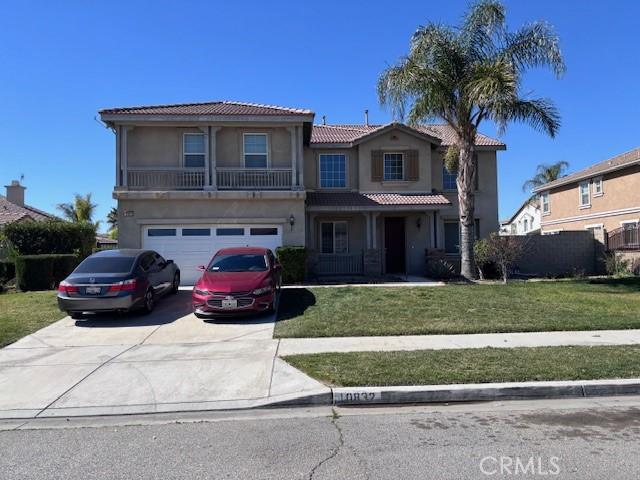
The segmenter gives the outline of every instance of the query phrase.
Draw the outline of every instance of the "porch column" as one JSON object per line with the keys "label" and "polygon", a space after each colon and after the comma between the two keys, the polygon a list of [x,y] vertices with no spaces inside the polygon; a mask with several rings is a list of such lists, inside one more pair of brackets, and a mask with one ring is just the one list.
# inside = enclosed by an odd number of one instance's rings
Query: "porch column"
{"label": "porch column", "polygon": [[133,126],[121,126],[120,129],[121,134],[120,147],[121,147],[120,160],[122,172],[122,186],[126,187],[128,184],[128,132],[134,128]]}
{"label": "porch column", "polygon": [[116,173],[115,184],[118,188],[123,185],[122,180],[123,174],[122,176],[121,153],[121,126],[116,126],[114,130],[116,139]]}
{"label": "porch column", "polygon": [[308,213],[308,222],[309,238],[307,243],[311,246],[311,249],[315,250],[319,250],[317,243],[317,240],[315,230],[315,222],[316,214],[312,213]]}
{"label": "porch column", "polygon": [[297,143],[297,131],[296,127],[286,127],[290,133],[291,139],[291,187],[292,191],[297,189],[297,150],[298,152]]}
{"label": "porch column", "polygon": [[371,226],[372,214],[369,212],[364,213],[364,214],[366,221],[366,247],[367,249],[372,248],[372,231]]}
{"label": "porch column", "polygon": [[204,136],[204,148],[205,146],[204,154],[205,158],[204,165],[205,169],[204,173],[203,190],[209,190],[211,185],[210,164],[210,140],[209,142],[210,134],[210,126],[199,126],[199,130],[203,132]]}
{"label": "porch column", "polygon": [[432,224],[432,230],[433,248],[438,248],[438,211],[434,209],[433,213]]}
{"label": "porch column", "polygon": [[217,132],[222,127],[209,126],[209,136],[208,134],[209,139],[208,144],[209,160],[208,164],[209,164],[211,179],[210,183],[209,190],[217,190],[217,156],[216,152],[217,146]]}
{"label": "porch column", "polygon": [[303,130],[302,126],[296,127],[298,133],[297,138],[297,156],[298,158],[297,162],[298,166],[298,184],[299,188],[304,190],[304,181],[303,177],[304,169],[303,146]]}
{"label": "porch column", "polygon": [[377,249],[377,219],[379,215],[379,213],[375,212],[371,214],[372,216],[371,228],[372,230],[372,243],[371,248],[376,249]]}

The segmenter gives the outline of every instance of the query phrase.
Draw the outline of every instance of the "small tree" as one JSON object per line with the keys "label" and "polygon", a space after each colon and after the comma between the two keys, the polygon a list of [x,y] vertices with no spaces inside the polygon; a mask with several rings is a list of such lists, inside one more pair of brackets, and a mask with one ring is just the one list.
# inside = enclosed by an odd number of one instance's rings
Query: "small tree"
{"label": "small tree", "polygon": [[74,201],[70,203],[61,203],[56,206],[63,213],[64,218],[74,223],[88,223],[93,225],[97,231],[98,227],[99,229],[100,221],[93,222],[93,216],[98,205],[92,202],[92,194],[89,193],[83,196],[79,194],[75,194]]}
{"label": "small tree", "polygon": [[491,261],[495,262],[500,269],[502,276],[503,282],[507,283],[509,275],[517,261],[521,258],[527,248],[529,238],[525,236],[500,236],[496,231],[488,237],[486,248],[488,257]]}
{"label": "small tree", "polygon": [[474,245],[474,258],[480,279],[485,281],[486,275],[485,268],[493,261],[491,255],[489,244],[489,239],[483,238],[484,239],[477,240]]}

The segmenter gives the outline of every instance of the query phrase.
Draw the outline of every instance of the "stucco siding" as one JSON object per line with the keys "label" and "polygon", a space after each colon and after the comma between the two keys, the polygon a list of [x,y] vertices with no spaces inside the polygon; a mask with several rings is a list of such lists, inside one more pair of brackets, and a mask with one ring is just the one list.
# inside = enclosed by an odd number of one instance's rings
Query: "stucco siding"
{"label": "stucco siding", "polygon": [[608,174],[603,175],[603,195],[595,195],[593,189],[593,179],[589,180],[590,198],[590,205],[586,207],[579,206],[579,182],[574,183],[553,189],[549,192],[549,214],[542,214],[542,227],[543,231],[563,229],[583,229],[586,225],[603,224],[605,229],[610,230],[620,227],[620,221],[640,219],[640,166],[636,166]]}

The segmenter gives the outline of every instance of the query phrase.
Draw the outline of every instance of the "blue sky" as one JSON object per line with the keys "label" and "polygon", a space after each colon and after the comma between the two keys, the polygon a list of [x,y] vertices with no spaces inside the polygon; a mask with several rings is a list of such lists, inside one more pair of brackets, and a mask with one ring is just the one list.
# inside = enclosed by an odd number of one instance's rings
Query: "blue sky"
{"label": "blue sky", "polygon": [[[3,185],[23,174],[28,203],[54,213],[56,204],[70,200],[74,193],[92,192],[99,206],[98,216],[101,220],[115,203],[111,198],[114,176],[114,136],[94,119],[100,107],[227,99],[312,108],[318,121],[325,114],[329,122],[361,122],[364,108],[369,108],[371,122],[388,122],[391,115],[376,102],[375,83],[380,71],[406,52],[409,38],[418,25],[431,21],[456,24],[466,7],[466,1],[332,1],[312,2],[114,1],[104,2],[4,2],[0,25],[0,178]],[[640,1],[622,0],[614,2],[539,0],[535,2],[507,1],[509,27],[515,28],[531,20],[544,19],[554,25],[560,35],[568,71],[560,81],[547,71],[532,71],[525,80],[526,91],[556,100],[564,124],[555,140],[524,126],[513,124],[502,138],[509,150],[499,153],[500,218],[505,217],[525,198],[520,187],[539,163],[567,160],[573,171],[640,145],[638,137],[640,58],[637,36]],[[494,135],[493,125],[485,124],[482,132]]]}

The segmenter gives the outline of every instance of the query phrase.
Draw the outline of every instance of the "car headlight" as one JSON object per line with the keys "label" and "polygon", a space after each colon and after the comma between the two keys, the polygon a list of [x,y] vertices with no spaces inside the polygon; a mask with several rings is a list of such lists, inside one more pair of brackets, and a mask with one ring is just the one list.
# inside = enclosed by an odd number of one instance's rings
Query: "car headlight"
{"label": "car headlight", "polygon": [[206,290],[194,289],[194,292],[195,294],[205,296],[210,295],[210,292]]}
{"label": "car headlight", "polygon": [[268,285],[253,290],[253,295],[259,296],[268,293],[272,290],[272,286]]}

